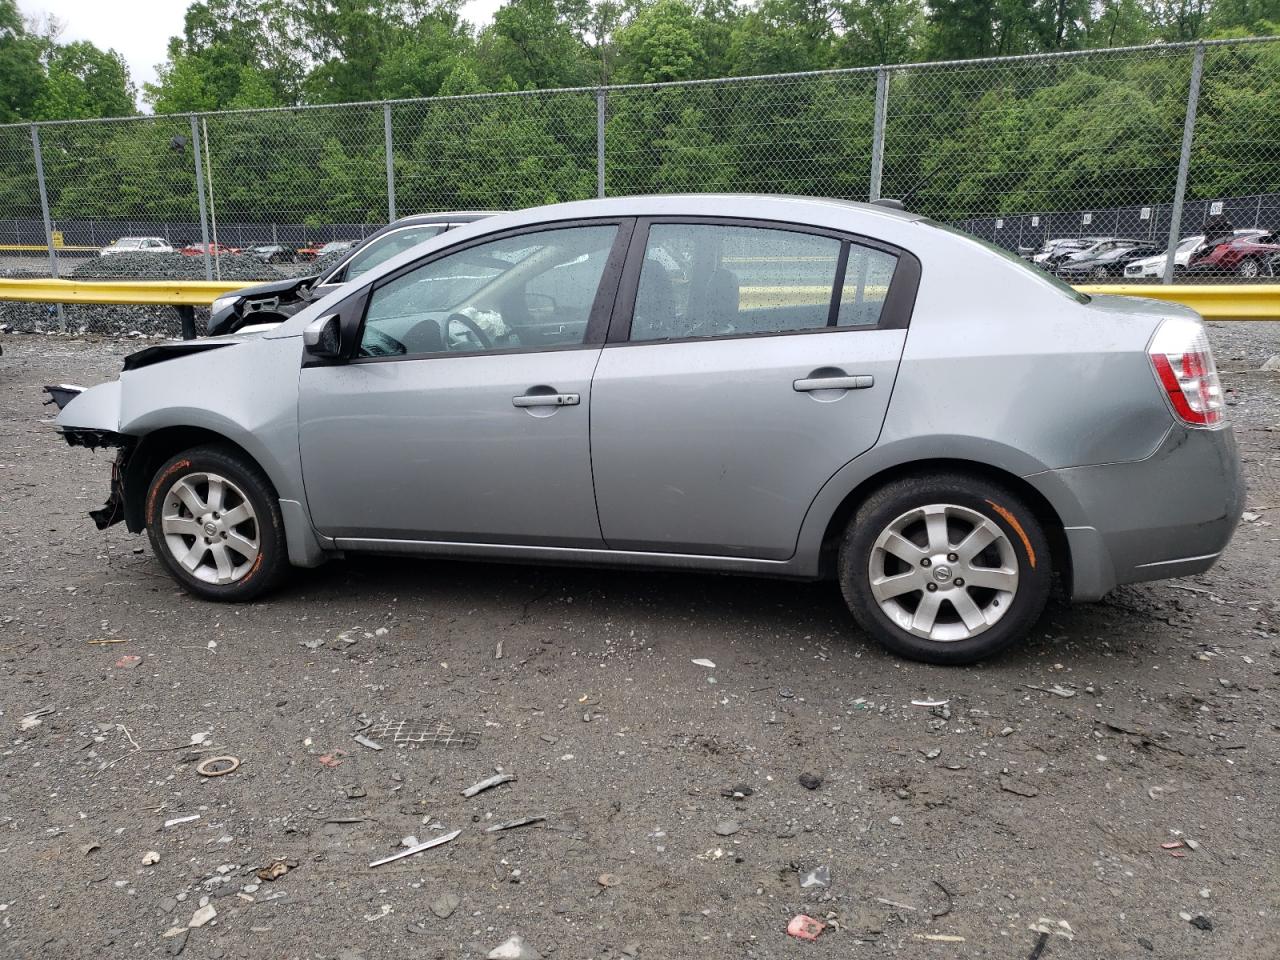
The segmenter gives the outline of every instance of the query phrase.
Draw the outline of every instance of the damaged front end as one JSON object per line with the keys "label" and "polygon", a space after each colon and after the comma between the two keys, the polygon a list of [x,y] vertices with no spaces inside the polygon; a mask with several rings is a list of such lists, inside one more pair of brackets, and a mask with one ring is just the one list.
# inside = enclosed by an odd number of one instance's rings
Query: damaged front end
{"label": "damaged front end", "polygon": [[119,433],[120,385],[116,381],[88,389],[66,384],[46,387],[46,391],[61,410],[55,422],[58,431],[69,446],[89,449],[112,448],[117,450],[112,466],[109,498],[102,508],[88,512],[100,531],[125,519],[125,481],[129,459],[138,438]]}

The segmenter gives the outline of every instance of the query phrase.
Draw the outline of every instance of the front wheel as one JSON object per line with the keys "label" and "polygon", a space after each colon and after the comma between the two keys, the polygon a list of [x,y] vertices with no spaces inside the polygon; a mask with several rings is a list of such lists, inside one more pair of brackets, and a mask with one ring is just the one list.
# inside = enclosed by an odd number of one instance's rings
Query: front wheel
{"label": "front wheel", "polygon": [[857,622],[883,646],[902,656],[937,664],[969,664],[993,655],[1026,636],[1042,612],[1050,591],[1051,555],[1043,528],[1030,509],[1009,491],[988,481],[960,474],[940,473],[903,479],[878,490],[860,506],[848,528],[839,553],[839,578],[844,598]]}
{"label": "front wheel", "polygon": [[177,582],[192,593],[209,600],[247,601],[270,589],[281,577],[288,565],[283,523],[276,493],[260,467],[230,446],[210,445],[190,449],[171,458],[155,473],[147,493],[145,520],[153,550]]}
{"label": "front wheel", "polygon": [[1242,261],[1238,266],[1237,271],[1239,276],[1244,279],[1257,279],[1260,275],[1261,271],[1259,261],[1253,258],[1249,258]]}

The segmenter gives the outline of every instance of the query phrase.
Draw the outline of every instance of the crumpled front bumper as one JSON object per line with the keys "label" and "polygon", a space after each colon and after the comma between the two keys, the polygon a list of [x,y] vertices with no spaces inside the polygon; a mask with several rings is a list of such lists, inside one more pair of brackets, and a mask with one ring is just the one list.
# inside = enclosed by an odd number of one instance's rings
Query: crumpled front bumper
{"label": "crumpled front bumper", "polygon": [[45,387],[46,391],[61,409],[54,425],[69,446],[78,446],[93,450],[101,448],[116,448],[118,452],[112,463],[109,498],[102,508],[88,512],[100,530],[124,520],[125,512],[124,478],[128,459],[136,443],[136,438],[117,432],[120,416],[120,385],[119,380],[86,389],[67,384]]}

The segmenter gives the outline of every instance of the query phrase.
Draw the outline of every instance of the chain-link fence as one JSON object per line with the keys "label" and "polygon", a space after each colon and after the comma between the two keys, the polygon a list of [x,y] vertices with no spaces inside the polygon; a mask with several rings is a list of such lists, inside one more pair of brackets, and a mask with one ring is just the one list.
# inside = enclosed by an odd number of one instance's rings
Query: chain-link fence
{"label": "chain-link fence", "polygon": [[[1280,39],[1262,38],[680,83],[478,95],[395,102],[0,126],[0,275],[263,279],[311,270],[310,259],[327,242],[357,240],[399,215],[439,210],[499,210],[601,195],[717,191],[807,194],[855,199],[900,198],[912,210],[963,227],[1072,280],[1257,279],[1280,272],[1280,243],[1272,244],[1271,229],[1280,229]],[[111,327],[86,310],[88,327]],[[118,312],[112,329],[133,324]]]}

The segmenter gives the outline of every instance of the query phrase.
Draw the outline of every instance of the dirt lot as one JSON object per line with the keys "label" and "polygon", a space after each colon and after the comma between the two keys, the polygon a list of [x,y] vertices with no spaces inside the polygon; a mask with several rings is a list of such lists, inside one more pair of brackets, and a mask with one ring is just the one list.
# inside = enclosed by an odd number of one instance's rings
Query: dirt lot
{"label": "dirt lot", "polygon": [[[1280,342],[1275,324],[1217,324],[1213,331],[1251,484],[1249,512],[1223,562],[1204,578],[1123,589],[1096,606],[1052,605],[1029,643],[997,661],[972,669],[932,668],[888,657],[853,629],[834,587],[714,577],[354,558],[301,574],[269,601],[238,608],[198,603],[177,590],[139,539],[116,527],[100,535],[83,514],[104,500],[109,456],[66,447],[53,433],[37,392],[43,383],[108,380],[131,345],[34,336],[0,338],[0,570],[0,957],[33,958],[480,958],[515,934],[546,958],[881,957],[1028,959],[1047,926],[1041,958],[1276,958],[1280,919],[1280,376],[1253,372]],[[366,748],[352,737],[368,720],[442,721],[473,745]],[[423,841],[460,829],[452,843],[372,869],[411,835]],[[787,921],[804,912],[831,924],[815,944],[786,937]],[[240,758],[235,773],[206,779],[195,765],[222,753]],[[460,790],[500,769],[518,778],[466,800]],[[801,875],[826,865],[831,886],[800,888]],[[272,882],[255,875],[279,857],[294,866]],[[486,827],[531,815],[545,821],[492,833]],[[206,901],[217,917],[186,930]]]}

